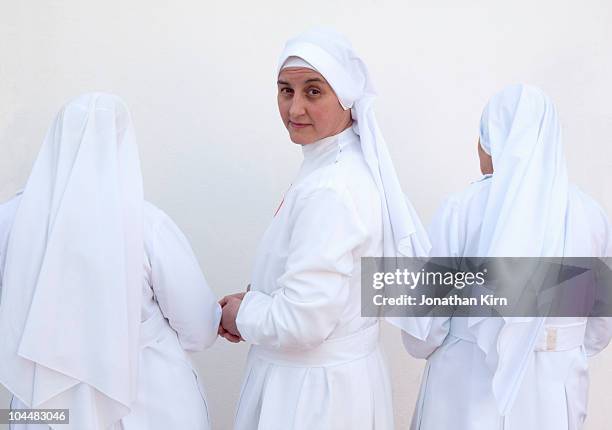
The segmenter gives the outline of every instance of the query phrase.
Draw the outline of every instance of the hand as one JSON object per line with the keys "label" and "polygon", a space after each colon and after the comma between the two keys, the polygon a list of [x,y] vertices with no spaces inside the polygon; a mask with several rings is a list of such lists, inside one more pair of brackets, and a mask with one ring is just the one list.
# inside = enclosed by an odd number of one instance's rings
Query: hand
{"label": "hand", "polygon": [[223,308],[227,302],[228,299],[234,297],[232,298],[237,298],[241,300],[242,300],[246,292],[240,292],[232,294],[231,294],[224,297],[219,301],[219,303]]}
{"label": "hand", "polygon": [[222,307],[222,316],[218,331],[218,334],[227,340],[233,343],[237,343],[243,340],[238,330],[236,323],[236,317],[239,310],[242,299],[246,293],[242,292],[226,296],[219,301],[219,303]]}
{"label": "hand", "polygon": [[237,336],[233,335],[224,329],[221,321],[220,321],[218,329],[218,335],[233,343],[237,343],[240,342],[240,338]]}

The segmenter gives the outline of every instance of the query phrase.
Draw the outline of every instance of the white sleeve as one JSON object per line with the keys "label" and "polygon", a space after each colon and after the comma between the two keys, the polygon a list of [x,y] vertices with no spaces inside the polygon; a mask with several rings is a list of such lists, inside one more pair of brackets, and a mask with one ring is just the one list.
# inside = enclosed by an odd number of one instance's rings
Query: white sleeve
{"label": "white sleeve", "polygon": [[[5,252],[6,254],[6,246],[2,231],[0,231],[0,304],[1,306],[2,296],[2,284],[4,268],[6,257]],[[2,229],[2,225],[0,221],[0,230]]]}
{"label": "white sleeve", "polygon": [[584,343],[587,356],[593,356],[599,353],[608,346],[612,337],[612,318],[608,317],[592,317],[588,319]]}
{"label": "white sleeve", "polygon": [[443,343],[449,333],[450,325],[450,317],[431,317],[431,323],[427,335],[424,339],[419,339],[409,334],[406,331],[402,331],[402,342],[407,352],[415,358],[419,358],[426,359]]}
{"label": "white sleeve", "polygon": [[[448,334],[450,327],[450,317],[409,317],[402,328],[402,341],[405,348],[411,355],[417,358],[427,358],[443,343]],[[454,200],[449,199],[437,211],[428,230],[429,235],[432,246],[430,257],[459,257],[459,246],[458,205]],[[416,319],[412,324],[410,319]]]}
{"label": "white sleeve", "polygon": [[221,313],[221,309],[216,297],[208,285],[202,273],[197,260],[186,237],[171,219],[164,213],[162,218],[154,228],[153,248],[151,254],[151,273],[153,290],[162,312],[178,335],[181,345],[185,350],[194,351],[199,351],[212,345],[216,339]]}
{"label": "white sleeve", "polygon": [[[587,321],[584,344],[587,356],[594,356],[606,348],[612,339],[612,317],[590,317]],[[604,231],[602,237],[602,255],[610,261],[612,257],[612,228],[604,212],[600,208],[604,223]],[[607,291],[612,285],[599,286],[599,288]],[[605,308],[609,308],[610,303],[604,303]],[[610,278],[606,276],[606,283]]]}
{"label": "white sleeve", "polygon": [[290,239],[289,250],[283,275],[277,281],[278,289],[271,295],[256,291],[248,292],[243,299],[237,318],[238,329],[244,339],[255,344],[280,347],[312,348],[323,342],[335,328],[346,305],[349,295],[349,282],[354,270],[353,250],[367,238],[367,234],[348,195],[331,189],[320,189],[296,202],[294,224]]}

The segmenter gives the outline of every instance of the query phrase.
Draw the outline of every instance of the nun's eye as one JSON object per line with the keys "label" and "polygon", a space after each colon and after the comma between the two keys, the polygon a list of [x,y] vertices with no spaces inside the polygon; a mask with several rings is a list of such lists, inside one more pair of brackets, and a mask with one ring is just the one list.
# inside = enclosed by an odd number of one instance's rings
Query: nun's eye
{"label": "nun's eye", "polygon": [[307,94],[310,96],[317,96],[321,94],[321,91],[319,89],[315,88],[310,88],[307,90]]}
{"label": "nun's eye", "polygon": [[280,93],[284,95],[289,95],[293,94],[293,89],[292,89],[288,87],[284,87],[280,89]]}

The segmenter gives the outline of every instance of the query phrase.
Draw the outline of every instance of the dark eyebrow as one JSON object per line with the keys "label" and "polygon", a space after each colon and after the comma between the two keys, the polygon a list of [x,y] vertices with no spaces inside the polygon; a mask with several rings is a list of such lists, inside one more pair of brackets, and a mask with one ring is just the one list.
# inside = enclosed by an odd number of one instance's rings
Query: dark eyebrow
{"label": "dark eyebrow", "polygon": [[322,79],[318,78],[310,78],[312,79],[308,79],[304,82],[306,83],[317,82],[324,83],[324,81]]}
{"label": "dark eyebrow", "polygon": [[[304,81],[305,84],[315,82],[321,83],[325,83],[325,81],[320,78],[313,78],[309,79],[306,79],[308,80]],[[278,80],[277,83],[279,85],[290,85],[288,82],[280,80]]]}

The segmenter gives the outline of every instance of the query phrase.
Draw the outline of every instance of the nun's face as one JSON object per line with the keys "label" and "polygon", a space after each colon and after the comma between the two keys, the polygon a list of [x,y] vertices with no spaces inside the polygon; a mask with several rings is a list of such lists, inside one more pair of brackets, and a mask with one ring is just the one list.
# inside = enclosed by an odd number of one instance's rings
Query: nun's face
{"label": "nun's face", "polygon": [[299,144],[309,144],[326,137],[340,133],[352,123],[350,110],[344,110],[332,88],[321,74],[311,69],[299,67],[289,67],[281,71],[278,78],[278,103],[280,114],[293,142]]}

